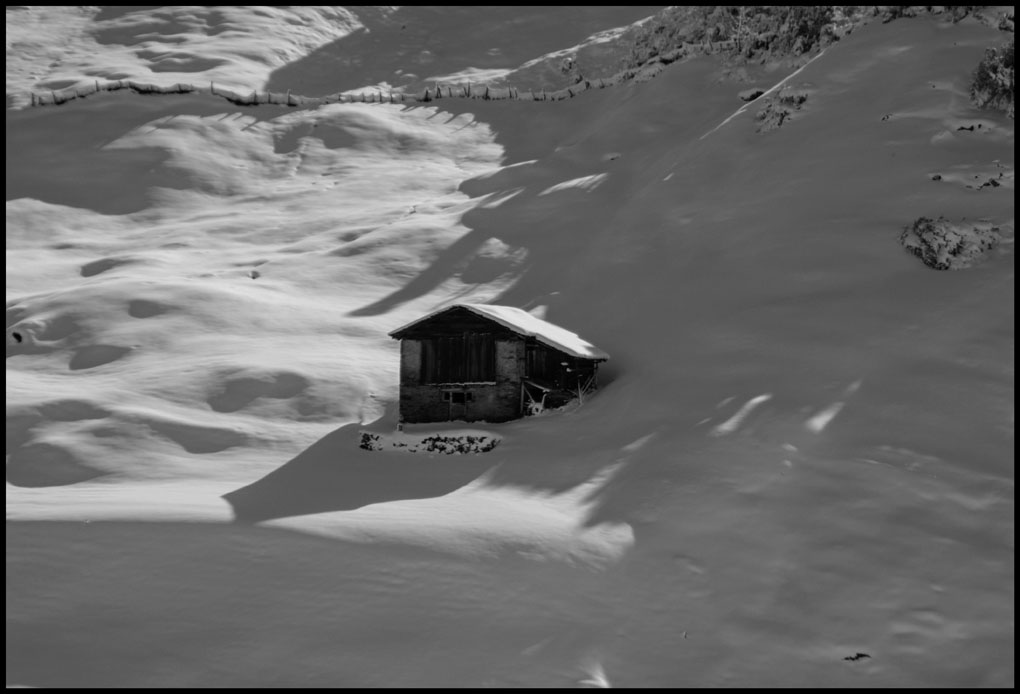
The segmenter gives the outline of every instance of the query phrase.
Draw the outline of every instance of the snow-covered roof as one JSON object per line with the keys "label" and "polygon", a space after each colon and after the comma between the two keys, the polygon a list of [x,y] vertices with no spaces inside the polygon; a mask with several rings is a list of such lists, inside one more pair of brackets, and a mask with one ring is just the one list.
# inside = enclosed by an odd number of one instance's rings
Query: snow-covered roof
{"label": "snow-covered roof", "polygon": [[454,308],[463,308],[483,317],[488,318],[521,335],[533,337],[540,342],[575,357],[596,360],[607,360],[609,355],[574,333],[530,314],[522,309],[506,306],[462,303],[444,307],[415,320],[389,333],[392,337],[415,325]]}

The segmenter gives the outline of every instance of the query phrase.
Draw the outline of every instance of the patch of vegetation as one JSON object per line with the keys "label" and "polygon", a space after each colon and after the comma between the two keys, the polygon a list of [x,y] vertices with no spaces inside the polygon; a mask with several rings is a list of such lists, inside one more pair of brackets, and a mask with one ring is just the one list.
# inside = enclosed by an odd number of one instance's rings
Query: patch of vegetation
{"label": "patch of vegetation", "polygon": [[863,7],[811,6],[674,6],[664,10],[643,26],[635,38],[628,65],[635,68],[657,59],[666,58],[665,63],[680,53],[722,52],[747,59],[802,55],[833,42],[849,32],[869,11]]}
{"label": "patch of vegetation", "polygon": [[361,432],[361,435],[359,444],[359,448],[366,450],[378,450],[381,448],[380,443],[380,436],[369,432]]}
{"label": "patch of vegetation", "polygon": [[359,448],[371,451],[380,451],[388,448],[403,449],[413,453],[474,454],[487,452],[492,450],[499,444],[500,438],[481,435],[442,435],[438,434],[427,436],[416,442],[409,442],[397,440],[384,440],[380,435],[369,432],[361,432]]}
{"label": "patch of vegetation", "polygon": [[884,24],[897,19],[915,17],[927,13],[934,15],[941,15],[955,23],[960,21],[969,16],[974,16],[986,20],[985,11],[989,10],[989,6],[875,6],[874,11],[881,19]]}
{"label": "patch of vegetation", "polygon": [[450,454],[462,454],[487,452],[495,448],[500,440],[482,436],[444,436],[436,435],[422,439],[420,451]]}
{"label": "patch of vegetation", "polygon": [[623,65],[625,69],[636,70],[653,63],[668,64],[686,56],[717,52],[737,61],[756,62],[789,59],[799,63],[799,57],[818,50],[850,33],[860,25],[877,18],[883,22],[929,14],[956,22],[970,16],[1006,31],[1012,31],[1013,17],[1011,12],[1002,13],[985,6],[672,6],[663,10],[642,25],[632,36],[633,46]]}
{"label": "patch of vegetation", "polygon": [[970,88],[970,98],[977,107],[1004,111],[1009,118],[1014,118],[1014,51],[1015,39],[1002,47],[986,49],[985,54],[974,71]]}

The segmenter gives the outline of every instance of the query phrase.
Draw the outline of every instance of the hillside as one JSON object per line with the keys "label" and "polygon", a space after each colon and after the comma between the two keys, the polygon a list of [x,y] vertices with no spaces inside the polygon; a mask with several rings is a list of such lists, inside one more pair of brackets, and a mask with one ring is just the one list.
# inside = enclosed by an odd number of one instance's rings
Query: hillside
{"label": "hillside", "polygon": [[[746,64],[738,82],[719,54],[674,61],[649,81],[630,81],[560,101],[449,99],[431,102],[239,107],[205,93],[145,97],[125,90],[32,109],[24,92],[89,78],[181,81],[318,96],[380,84],[499,79],[641,19],[657,8],[588,8],[573,26],[564,7],[493,19],[485,8],[301,9],[211,16],[207,8],[8,10],[7,236],[7,683],[31,686],[687,686],[1013,686],[1013,119],[970,104],[971,71],[1003,33],[981,21],[928,16],[869,22],[796,65]],[[577,332],[611,354],[598,395],[577,409],[483,428],[503,441],[479,456],[432,456],[358,449],[362,426],[393,430],[399,352],[387,332],[453,300],[520,306]],[[1004,239],[976,264],[961,271],[935,272],[899,246],[901,231],[921,216],[997,227]],[[807,98],[776,129],[760,132],[758,113],[779,82]],[[752,86],[767,93],[748,103],[738,95]],[[277,43],[253,40],[280,27]]]}

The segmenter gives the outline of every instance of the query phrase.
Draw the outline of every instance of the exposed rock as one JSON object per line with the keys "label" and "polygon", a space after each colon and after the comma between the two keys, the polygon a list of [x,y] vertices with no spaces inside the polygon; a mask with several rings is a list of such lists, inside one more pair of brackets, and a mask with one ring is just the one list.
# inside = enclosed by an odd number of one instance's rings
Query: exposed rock
{"label": "exposed rock", "polygon": [[775,95],[765,100],[764,105],[755,115],[758,122],[757,132],[766,132],[777,129],[790,119],[792,113],[800,110],[808,98],[807,93],[784,88]]}
{"label": "exposed rock", "polygon": [[967,268],[975,264],[990,250],[996,245],[1001,238],[997,227],[956,226],[942,216],[934,220],[926,217],[919,217],[912,225],[905,227],[900,236],[900,241],[906,250],[920,258],[928,267],[938,270],[954,270]]}
{"label": "exposed rock", "polygon": [[426,435],[417,437],[401,433],[382,434],[362,431],[358,448],[370,451],[401,450],[412,453],[440,453],[449,455],[458,454],[476,454],[491,451],[499,444],[501,438],[495,435],[479,433],[475,434],[457,433],[447,435],[439,434]]}
{"label": "exposed rock", "polygon": [[757,112],[756,119],[758,122],[757,132],[768,132],[780,128],[790,116],[791,111],[778,105],[774,100],[769,100],[762,109]]}

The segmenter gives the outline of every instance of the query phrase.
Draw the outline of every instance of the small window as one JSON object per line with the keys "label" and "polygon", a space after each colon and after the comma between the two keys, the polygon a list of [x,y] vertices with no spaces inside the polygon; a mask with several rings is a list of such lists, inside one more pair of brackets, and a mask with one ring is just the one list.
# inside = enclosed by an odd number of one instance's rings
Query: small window
{"label": "small window", "polygon": [[445,402],[450,402],[454,404],[461,404],[474,401],[473,393],[469,391],[464,391],[446,390],[442,392],[442,400]]}

